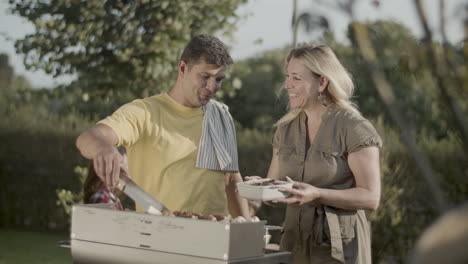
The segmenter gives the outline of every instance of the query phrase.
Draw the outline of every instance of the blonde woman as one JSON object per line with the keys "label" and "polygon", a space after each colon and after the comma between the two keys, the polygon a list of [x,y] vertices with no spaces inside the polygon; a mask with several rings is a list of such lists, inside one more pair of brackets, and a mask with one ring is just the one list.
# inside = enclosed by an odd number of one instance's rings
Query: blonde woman
{"label": "blonde woman", "polygon": [[288,204],[281,239],[281,249],[293,252],[293,263],[371,263],[371,255],[369,227],[364,210],[376,210],[379,205],[381,188],[380,183],[379,150],[382,144],[379,136],[371,124],[359,112],[350,101],[353,91],[353,84],[349,75],[330,48],[323,44],[309,44],[300,46],[290,51],[286,59],[286,79],[284,87],[289,96],[291,111],[278,121],[276,125],[277,129],[273,141],[273,155],[267,178],[287,180],[287,176],[294,181],[293,189],[283,190],[292,194],[289,198],[277,201]]}

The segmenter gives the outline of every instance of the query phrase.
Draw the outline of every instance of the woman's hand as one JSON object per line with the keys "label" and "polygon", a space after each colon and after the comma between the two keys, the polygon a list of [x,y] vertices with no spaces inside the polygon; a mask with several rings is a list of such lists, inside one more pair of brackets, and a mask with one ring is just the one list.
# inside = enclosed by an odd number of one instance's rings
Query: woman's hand
{"label": "woman's hand", "polygon": [[[243,178],[247,181],[258,179],[262,179],[262,177],[258,176],[246,176]],[[276,207],[276,204],[274,202],[270,201],[263,201],[263,203],[271,207]]]}
{"label": "woman's hand", "polygon": [[256,179],[262,179],[262,177],[258,176],[246,176],[244,177],[245,181],[248,181]]}
{"label": "woman's hand", "polygon": [[292,194],[290,197],[274,201],[274,203],[278,202],[280,203],[291,204],[302,205],[309,202],[316,200],[320,198],[320,192],[319,188],[318,188],[306,183],[292,181],[289,177],[286,177],[289,182],[293,182],[293,188],[283,188],[279,189],[280,191],[287,192]]}

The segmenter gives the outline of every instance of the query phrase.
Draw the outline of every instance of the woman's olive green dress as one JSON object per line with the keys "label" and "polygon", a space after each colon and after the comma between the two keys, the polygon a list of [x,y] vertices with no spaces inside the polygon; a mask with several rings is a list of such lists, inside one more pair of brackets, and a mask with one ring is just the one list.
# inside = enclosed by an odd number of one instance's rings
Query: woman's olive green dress
{"label": "woman's olive green dress", "polygon": [[[295,181],[304,182],[320,188],[341,190],[355,187],[355,179],[348,165],[347,158],[349,154],[366,147],[376,146],[381,148],[382,144],[379,136],[369,121],[357,114],[339,108],[330,108],[323,114],[321,123],[313,142],[307,143],[306,114],[303,112],[292,121],[278,127],[273,140],[273,147],[278,149],[280,178],[288,176]],[[313,202],[302,206],[288,205],[281,240],[281,249],[293,252],[293,263],[357,263],[362,264],[371,263],[370,232],[369,226],[364,210],[345,210]]]}

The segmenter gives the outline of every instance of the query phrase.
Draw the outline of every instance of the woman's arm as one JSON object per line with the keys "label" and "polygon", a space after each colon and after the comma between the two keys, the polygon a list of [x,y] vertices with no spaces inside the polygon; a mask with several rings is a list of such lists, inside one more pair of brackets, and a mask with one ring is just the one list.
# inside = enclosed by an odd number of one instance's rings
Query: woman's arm
{"label": "woman's arm", "polygon": [[367,147],[349,154],[348,159],[349,166],[355,178],[356,183],[356,187],[343,190],[321,189],[305,183],[297,183],[293,184],[294,189],[284,189],[293,194],[291,197],[277,201],[289,204],[304,204],[316,200],[324,204],[339,208],[352,210],[359,209],[375,210],[379,207],[381,190],[380,174],[379,151],[377,147]]}
{"label": "woman's arm", "polygon": [[356,186],[357,187],[345,190],[338,190],[322,189],[320,196],[320,201],[325,204],[345,209],[361,209],[376,210],[380,204],[381,184],[380,174],[379,151],[377,147],[368,147],[349,154],[348,159],[348,163],[356,181]]}

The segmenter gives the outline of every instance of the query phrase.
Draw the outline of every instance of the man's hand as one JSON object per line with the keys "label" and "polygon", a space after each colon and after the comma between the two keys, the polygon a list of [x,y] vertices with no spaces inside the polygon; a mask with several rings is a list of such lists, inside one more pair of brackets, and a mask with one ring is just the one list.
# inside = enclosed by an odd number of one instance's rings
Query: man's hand
{"label": "man's hand", "polygon": [[97,174],[103,181],[107,185],[112,188],[116,187],[119,179],[120,167],[128,173],[126,162],[115,146],[118,142],[118,138],[116,133],[108,125],[99,124],[92,127],[84,132],[77,138],[76,145],[83,156],[93,161],[93,165]]}
{"label": "man's hand", "polygon": [[247,200],[241,197],[237,189],[237,184],[243,181],[241,176],[239,172],[224,172],[225,182],[225,188],[228,204],[228,209],[233,218],[240,216],[244,217],[245,219],[250,220],[249,209]]}
{"label": "man's hand", "polygon": [[124,160],[122,156],[119,152],[116,147],[110,145],[110,147],[102,149],[102,151],[97,154],[93,159],[93,163],[96,173],[108,187],[113,188],[117,186],[119,180],[120,172],[121,168],[128,173],[128,169],[124,163]]}

